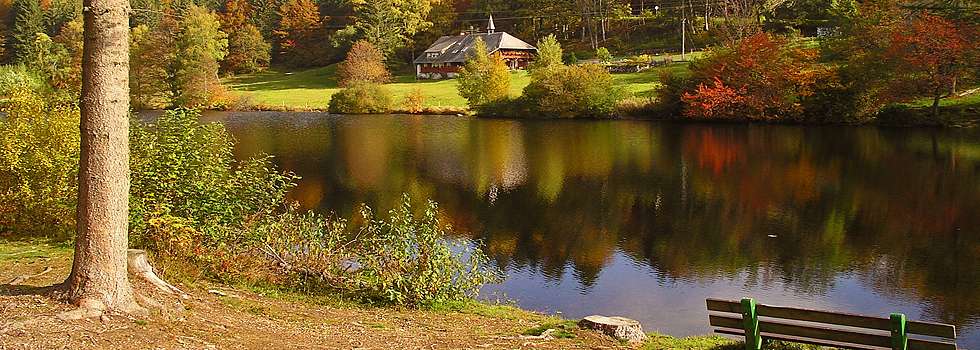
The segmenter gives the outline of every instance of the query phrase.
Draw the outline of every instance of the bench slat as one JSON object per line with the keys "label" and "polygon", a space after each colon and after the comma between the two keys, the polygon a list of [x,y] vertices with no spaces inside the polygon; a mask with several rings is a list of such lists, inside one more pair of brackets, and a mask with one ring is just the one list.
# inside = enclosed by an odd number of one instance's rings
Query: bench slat
{"label": "bench slat", "polygon": [[883,318],[852,314],[831,312],[800,308],[787,307],[758,304],[757,309],[759,316],[830,324],[888,331],[892,328],[888,318]]}
{"label": "bench slat", "polygon": [[[879,347],[867,346],[823,340],[797,337],[768,333],[761,333],[763,338],[768,339],[814,345],[839,349],[870,350],[882,350]],[[722,328],[714,330],[716,333],[742,337],[744,337],[744,332],[740,329],[730,329]]]}
{"label": "bench slat", "polygon": [[[889,318],[877,317],[862,315],[789,307],[758,304],[757,309],[759,316],[813,322],[872,329],[890,331],[891,327]],[[913,334],[952,339],[956,338],[955,326],[938,323],[918,321],[908,321],[907,332]],[[737,301],[717,299],[706,299],[707,309],[711,311],[742,314],[741,304]]]}
{"label": "bench slat", "polygon": [[706,299],[707,308],[709,311],[713,311],[731,313],[737,313],[741,314],[742,311],[740,302],[728,300],[716,299],[708,298],[710,299]]}
{"label": "bench slat", "polygon": [[955,343],[938,341],[927,340],[917,339],[908,339],[908,350],[957,350],[957,347]]}
{"label": "bench slat", "polygon": [[730,317],[726,316],[714,315],[709,315],[709,324],[715,327],[730,328],[743,329],[743,323],[741,318]]}
{"label": "bench slat", "polygon": [[956,338],[955,326],[946,324],[918,321],[907,321],[907,332],[910,334],[914,334],[945,338],[952,339]]}
{"label": "bench slat", "polygon": [[[891,343],[890,337],[881,335],[862,333],[836,329],[789,324],[777,322],[760,321],[759,325],[763,338],[807,343],[817,345],[856,349],[868,349],[872,347],[890,348]],[[720,333],[744,336],[742,318],[717,315],[709,315],[709,324],[714,327],[725,328]],[[909,350],[956,350],[956,343],[919,339],[909,339]],[[732,332],[732,330],[738,330],[737,334]]]}
{"label": "bench slat", "polygon": [[[796,325],[776,322],[760,321],[759,328],[762,333],[768,333],[812,339],[845,343],[883,347],[888,347],[892,344],[890,337],[886,336],[820,327]],[[709,315],[709,323],[711,326],[727,328],[741,328],[742,322],[741,318],[730,317],[717,315]]]}

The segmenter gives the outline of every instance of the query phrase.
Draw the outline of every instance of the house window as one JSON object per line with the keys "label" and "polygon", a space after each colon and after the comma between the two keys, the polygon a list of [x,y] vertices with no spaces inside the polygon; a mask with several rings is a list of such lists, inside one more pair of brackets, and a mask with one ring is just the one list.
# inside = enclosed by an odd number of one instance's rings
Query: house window
{"label": "house window", "polygon": [[435,52],[430,52],[432,53],[427,53],[427,58],[434,58],[438,57],[439,54]]}

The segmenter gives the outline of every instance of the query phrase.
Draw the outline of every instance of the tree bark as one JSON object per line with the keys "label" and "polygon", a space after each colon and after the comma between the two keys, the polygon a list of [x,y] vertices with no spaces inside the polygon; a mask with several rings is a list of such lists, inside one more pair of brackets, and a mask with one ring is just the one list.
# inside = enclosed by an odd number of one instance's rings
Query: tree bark
{"label": "tree bark", "polygon": [[129,35],[128,20],[130,8],[128,0],[84,0],[84,37],[81,106],[81,149],[78,180],[77,234],[72,271],[63,286],[69,301],[77,306],[87,316],[110,312],[133,312],[139,310],[127,274],[129,169],[128,125],[129,121],[128,71],[129,67]]}

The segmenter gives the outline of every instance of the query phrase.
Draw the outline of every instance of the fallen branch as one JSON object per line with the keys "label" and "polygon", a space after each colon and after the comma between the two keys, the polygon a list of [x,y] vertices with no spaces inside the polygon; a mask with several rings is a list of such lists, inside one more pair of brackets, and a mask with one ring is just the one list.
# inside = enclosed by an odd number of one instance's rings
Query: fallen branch
{"label": "fallen branch", "polygon": [[30,275],[22,275],[15,278],[8,283],[10,285],[18,285],[32,278],[39,277],[52,271],[53,269],[49,266],[39,273]]}

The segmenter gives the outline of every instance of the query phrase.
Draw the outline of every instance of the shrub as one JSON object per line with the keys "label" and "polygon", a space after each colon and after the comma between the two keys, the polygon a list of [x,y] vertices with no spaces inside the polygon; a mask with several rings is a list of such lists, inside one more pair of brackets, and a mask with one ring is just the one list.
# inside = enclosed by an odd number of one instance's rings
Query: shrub
{"label": "shrub", "polygon": [[608,62],[612,60],[612,56],[610,52],[607,48],[603,47],[599,47],[596,51],[596,58],[601,61],[604,62]]}
{"label": "shrub", "polygon": [[674,74],[669,70],[664,70],[660,77],[661,85],[656,91],[657,100],[656,104],[658,109],[664,112],[664,116],[671,117],[678,117],[682,115],[684,110],[684,102],[682,98],[683,93],[692,89],[692,81]]}
{"label": "shrub", "polygon": [[375,83],[359,82],[336,93],[332,97],[329,103],[329,110],[331,113],[352,114],[376,114],[389,112],[393,103],[391,94],[384,86]]}
{"label": "shrub", "polygon": [[483,284],[500,281],[501,273],[491,266],[486,254],[462,240],[450,238],[451,228],[438,220],[438,206],[430,200],[421,215],[416,216],[410,198],[406,195],[399,207],[391,211],[385,220],[376,219],[369,208],[363,207],[358,227],[352,227],[344,220],[327,220],[310,213],[297,220],[299,214],[287,213],[265,224],[257,225],[258,236],[267,238],[261,249],[269,259],[292,278],[286,278],[307,288],[330,288],[348,292],[375,302],[424,306],[444,302],[466,300],[475,297]]}
{"label": "shrub", "polygon": [[293,187],[294,176],[277,172],[267,156],[239,161],[234,158],[232,138],[220,123],[199,123],[200,112],[184,108],[166,112],[155,120],[146,124],[135,122],[131,127],[131,183],[130,214],[131,230],[138,235],[152,218],[166,216],[183,219],[196,228],[239,224],[252,215],[272,212],[283,204],[287,191]]}
{"label": "shrub", "polygon": [[16,92],[19,97],[23,98],[25,93],[41,93],[49,89],[42,77],[34,71],[30,70],[26,66],[18,64],[19,65],[0,65],[0,99],[7,97]]}
{"label": "shrub", "polygon": [[0,85],[5,102],[0,109],[6,116],[0,118],[0,177],[0,233],[14,233],[20,235],[39,235],[63,239],[69,237],[74,228],[75,208],[79,146],[79,112],[75,106],[49,106],[44,100],[44,96],[30,90],[31,85],[39,84],[32,75],[20,73],[5,74],[0,70],[0,80],[26,80],[27,84],[11,85]]}
{"label": "shrub", "polygon": [[383,84],[389,82],[392,77],[385,66],[383,53],[368,41],[358,41],[349,50],[345,61],[338,65],[337,70],[338,82],[341,87],[348,87],[356,83],[361,82]]}
{"label": "shrub", "polygon": [[421,89],[417,88],[412,90],[409,94],[405,96],[404,101],[404,106],[407,111],[414,114],[420,113],[424,111],[426,97],[424,93]]}
{"label": "shrub", "polygon": [[543,116],[567,118],[578,117],[608,117],[613,113],[622,95],[621,91],[614,86],[611,75],[601,66],[592,64],[552,68],[545,74],[534,74],[531,83],[524,89],[523,101],[527,103],[532,112]]}
{"label": "shrub", "polygon": [[509,98],[510,78],[509,70],[502,58],[497,55],[489,55],[485,44],[479,37],[474,44],[474,48],[467,59],[457,78],[459,94],[466,99],[470,108],[477,108]]}
{"label": "shrub", "polygon": [[572,65],[578,64],[579,60],[579,59],[575,53],[573,52],[571,53],[570,53],[565,61],[569,64]]}
{"label": "shrub", "polygon": [[[233,140],[220,124],[200,124],[198,111],[183,109],[168,111],[147,125],[134,120],[130,127],[132,183],[130,221],[132,245],[152,250],[165,273],[269,284],[309,291],[329,291],[376,302],[422,306],[473,298],[483,284],[498,281],[501,273],[491,265],[486,254],[467,242],[450,238],[451,228],[439,221],[438,208],[432,201],[418,217],[408,198],[385,219],[377,219],[366,206],[356,224],[311,213],[302,213],[286,203],[285,195],[297,178],[277,172],[266,157],[237,162],[232,154]],[[0,142],[0,232],[54,235],[67,239],[73,230],[78,156],[78,109],[71,106],[48,106],[37,94],[25,89],[9,89],[0,128],[5,136]]]}

